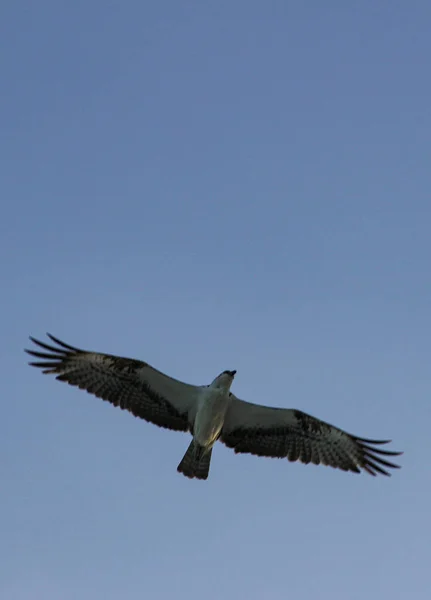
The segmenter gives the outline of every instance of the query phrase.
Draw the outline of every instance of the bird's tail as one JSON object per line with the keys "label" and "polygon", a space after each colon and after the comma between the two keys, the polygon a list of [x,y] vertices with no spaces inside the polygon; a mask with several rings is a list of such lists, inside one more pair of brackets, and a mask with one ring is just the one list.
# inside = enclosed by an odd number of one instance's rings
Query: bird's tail
{"label": "bird's tail", "polygon": [[201,446],[196,442],[192,440],[182,460],[178,466],[177,471],[190,478],[204,479],[208,479],[212,450],[212,448],[208,449]]}

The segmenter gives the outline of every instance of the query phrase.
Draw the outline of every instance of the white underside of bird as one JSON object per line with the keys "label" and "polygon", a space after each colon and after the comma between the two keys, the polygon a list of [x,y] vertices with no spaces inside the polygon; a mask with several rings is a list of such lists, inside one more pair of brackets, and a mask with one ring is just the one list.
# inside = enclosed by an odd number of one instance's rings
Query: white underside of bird
{"label": "white underside of bird", "polygon": [[[200,473],[205,474],[207,468],[209,469],[212,448],[220,436],[232,395],[229,391],[231,377],[222,377],[222,373],[211,385],[206,388],[202,388],[197,403],[197,409],[193,427],[193,439],[183,459],[179,465],[178,470],[187,476],[192,477],[197,468],[201,465]],[[225,379],[225,385],[220,385],[223,381]]]}

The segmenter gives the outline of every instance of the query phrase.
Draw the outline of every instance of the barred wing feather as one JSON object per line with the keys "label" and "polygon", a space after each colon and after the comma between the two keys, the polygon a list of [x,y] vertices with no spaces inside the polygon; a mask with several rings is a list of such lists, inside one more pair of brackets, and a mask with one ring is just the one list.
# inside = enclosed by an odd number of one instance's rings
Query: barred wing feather
{"label": "barred wing feather", "polygon": [[159,426],[174,430],[187,431],[193,421],[199,386],[190,385],[172,378],[159,371],[142,361],[79,349],[65,343],[51,335],[47,334],[55,345],[51,345],[30,337],[31,341],[44,351],[26,349],[27,353],[39,359],[28,364],[42,369],[43,373],[56,375],[56,379],[78,387],[131,413],[136,416]]}
{"label": "barred wing feather", "polygon": [[362,469],[374,476],[378,473],[386,475],[391,475],[386,469],[400,467],[384,458],[398,455],[403,453],[384,450],[376,447],[389,441],[371,440],[357,437],[327,423],[298,410],[267,407],[243,401],[233,396],[226,416],[220,440],[237,453],[249,453],[260,456],[286,458],[290,461],[300,461],[304,463],[323,464],[346,471],[359,473]]}

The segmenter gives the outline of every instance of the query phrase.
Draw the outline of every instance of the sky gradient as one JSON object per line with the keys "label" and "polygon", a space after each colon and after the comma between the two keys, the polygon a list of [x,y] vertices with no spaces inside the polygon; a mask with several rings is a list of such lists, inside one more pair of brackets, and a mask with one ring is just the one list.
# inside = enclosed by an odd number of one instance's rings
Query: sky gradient
{"label": "sky gradient", "polygon": [[[0,224],[3,392],[0,444],[2,491],[0,498],[0,597],[6,600],[237,599],[428,600],[431,527],[430,435],[431,177],[430,2],[422,1],[307,2],[267,1],[177,2],[8,0],[0,8],[1,125],[0,150],[2,213]],[[190,437],[160,429],[27,367],[28,335],[42,338],[47,331],[78,347],[138,358],[188,383],[207,384],[223,369],[238,369],[232,392],[249,401],[300,409],[360,436],[393,440],[392,449],[405,451],[392,478],[348,474],[325,467],[234,454],[219,443],[214,449],[209,480],[202,482],[185,479],[175,471]]]}

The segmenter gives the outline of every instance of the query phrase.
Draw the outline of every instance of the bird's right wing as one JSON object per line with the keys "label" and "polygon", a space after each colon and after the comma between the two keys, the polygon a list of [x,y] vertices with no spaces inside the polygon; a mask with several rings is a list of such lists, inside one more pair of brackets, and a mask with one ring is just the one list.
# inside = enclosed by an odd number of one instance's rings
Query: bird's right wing
{"label": "bird's right wing", "polygon": [[397,468],[399,466],[385,459],[402,453],[379,449],[373,446],[387,443],[387,441],[365,439],[354,436],[334,426],[295,409],[276,408],[250,403],[239,399],[232,395],[230,405],[226,414],[220,440],[237,453],[249,453],[262,456],[286,458],[290,461],[300,461],[306,464],[310,463],[327,465],[346,471],[358,473],[362,469],[373,475],[379,474],[390,475],[386,468]]}
{"label": "bird's right wing", "polygon": [[188,431],[193,422],[201,386],[193,386],[171,378],[142,361],[95,352],[82,350],[69,345],[49,334],[48,335],[57,346],[50,345],[30,337],[32,341],[45,351],[26,350],[26,352],[40,360],[29,364],[41,368],[43,373],[54,374],[57,379],[78,387],[123,409],[130,411],[134,415],[161,427],[175,430]]}

